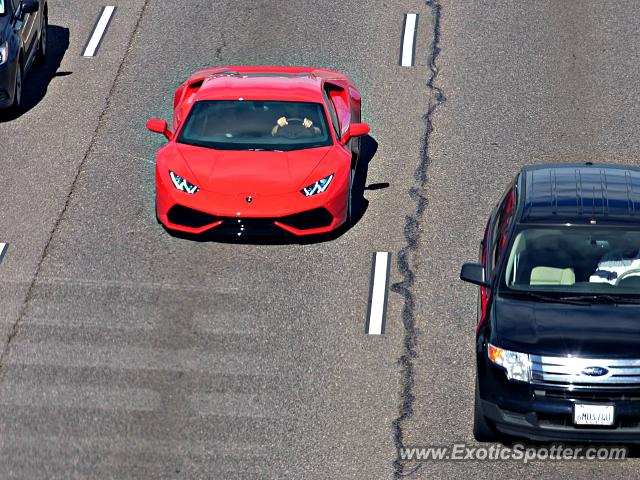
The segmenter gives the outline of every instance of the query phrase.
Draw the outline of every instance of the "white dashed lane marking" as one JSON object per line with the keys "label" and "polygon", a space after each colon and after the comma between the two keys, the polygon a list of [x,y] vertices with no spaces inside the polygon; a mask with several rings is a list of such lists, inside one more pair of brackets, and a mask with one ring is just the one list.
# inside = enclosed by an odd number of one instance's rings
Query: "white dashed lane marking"
{"label": "white dashed lane marking", "polygon": [[418,21],[418,15],[416,14],[410,13],[405,15],[402,41],[401,48],[400,65],[406,67],[410,67],[414,65],[415,49],[416,33]]}
{"label": "white dashed lane marking", "polygon": [[384,333],[387,304],[391,254],[388,252],[375,252],[373,259],[369,300],[369,304],[365,329],[366,333],[372,335],[380,335]]}
{"label": "white dashed lane marking", "polygon": [[82,55],[84,57],[94,57],[101,44],[116,9],[116,6],[106,6],[102,8],[85,48]]}

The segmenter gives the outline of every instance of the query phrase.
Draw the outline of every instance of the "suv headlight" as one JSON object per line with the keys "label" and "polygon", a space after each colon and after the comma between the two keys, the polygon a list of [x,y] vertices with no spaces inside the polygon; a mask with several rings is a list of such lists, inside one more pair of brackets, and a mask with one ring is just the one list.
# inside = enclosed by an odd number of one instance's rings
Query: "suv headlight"
{"label": "suv headlight", "polygon": [[5,42],[0,45],[0,65],[1,65],[7,62],[8,58],[9,51],[8,46],[8,42]]}
{"label": "suv headlight", "polygon": [[531,378],[531,362],[528,354],[510,351],[488,344],[488,356],[490,361],[506,370],[507,379],[529,383]]}
{"label": "suv headlight", "polygon": [[183,178],[171,171],[169,172],[170,176],[175,188],[186,193],[191,194],[195,194],[199,189],[197,186],[187,181]]}
{"label": "suv headlight", "polygon": [[328,187],[334,177],[333,173],[328,176],[302,189],[301,192],[306,196],[310,196],[324,192]]}

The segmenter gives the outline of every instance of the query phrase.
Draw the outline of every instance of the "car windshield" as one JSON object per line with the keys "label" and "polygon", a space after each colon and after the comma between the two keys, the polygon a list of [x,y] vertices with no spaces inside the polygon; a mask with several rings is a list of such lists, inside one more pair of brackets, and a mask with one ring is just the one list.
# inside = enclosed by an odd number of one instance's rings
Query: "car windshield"
{"label": "car windshield", "polygon": [[531,292],[569,296],[623,295],[636,297],[640,295],[640,230],[612,227],[584,227],[568,226],[555,228],[521,228],[516,235],[510,249],[505,266],[501,286],[501,292]]}
{"label": "car windshield", "polygon": [[5,13],[5,5],[4,0],[0,0],[0,15],[4,15]]}
{"label": "car windshield", "polygon": [[322,104],[299,102],[233,100],[235,101],[199,101],[192,108],[178,137],[176,142],[215,149],[234,150],[266,150],[287,151],[305,149],[331,145],[332,139],[328,131],[326,118]]}

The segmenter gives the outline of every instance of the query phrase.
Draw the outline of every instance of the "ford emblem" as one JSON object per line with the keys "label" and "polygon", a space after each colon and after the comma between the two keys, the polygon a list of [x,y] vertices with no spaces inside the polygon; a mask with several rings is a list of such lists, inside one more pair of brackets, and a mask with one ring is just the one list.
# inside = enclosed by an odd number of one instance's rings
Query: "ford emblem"
{"label": "ford emblem", "polygon": [[609,373],[609,371],[607,368],[596,366],[591,366],[584,368],[581,372],[582,376],[583,375],[594,377],[598,377],[603,376]]}

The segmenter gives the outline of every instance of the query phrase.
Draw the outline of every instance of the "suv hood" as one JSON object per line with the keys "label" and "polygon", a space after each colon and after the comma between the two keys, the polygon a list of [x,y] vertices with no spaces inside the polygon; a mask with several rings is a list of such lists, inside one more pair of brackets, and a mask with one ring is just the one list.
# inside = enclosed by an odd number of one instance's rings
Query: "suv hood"
{"label": "suv hood", "polygon": [[[321,161],[331,152],[332,146],[286,152],[260,151],[237,151],[217,150],[177,143],[177,150],[195,177],[194,181],[203,189],[220,194],[235,194],[240,190],[247,193],[258,193],[262,195],[276,195],[292,192],[304,187],[303,183],[312,173]],[[310,183],[319,179],[309,179]]]}
{"label": "suv hood", "polygon": [[608,304],[574,305],[534,302],[496,296],[492,314],[494,330],[491,341],[502,347],[510,350],[542,355],[559,356],[573,355],[584,357],[617,358],[615,357],[640,358],[640,305],[614,305]]}

